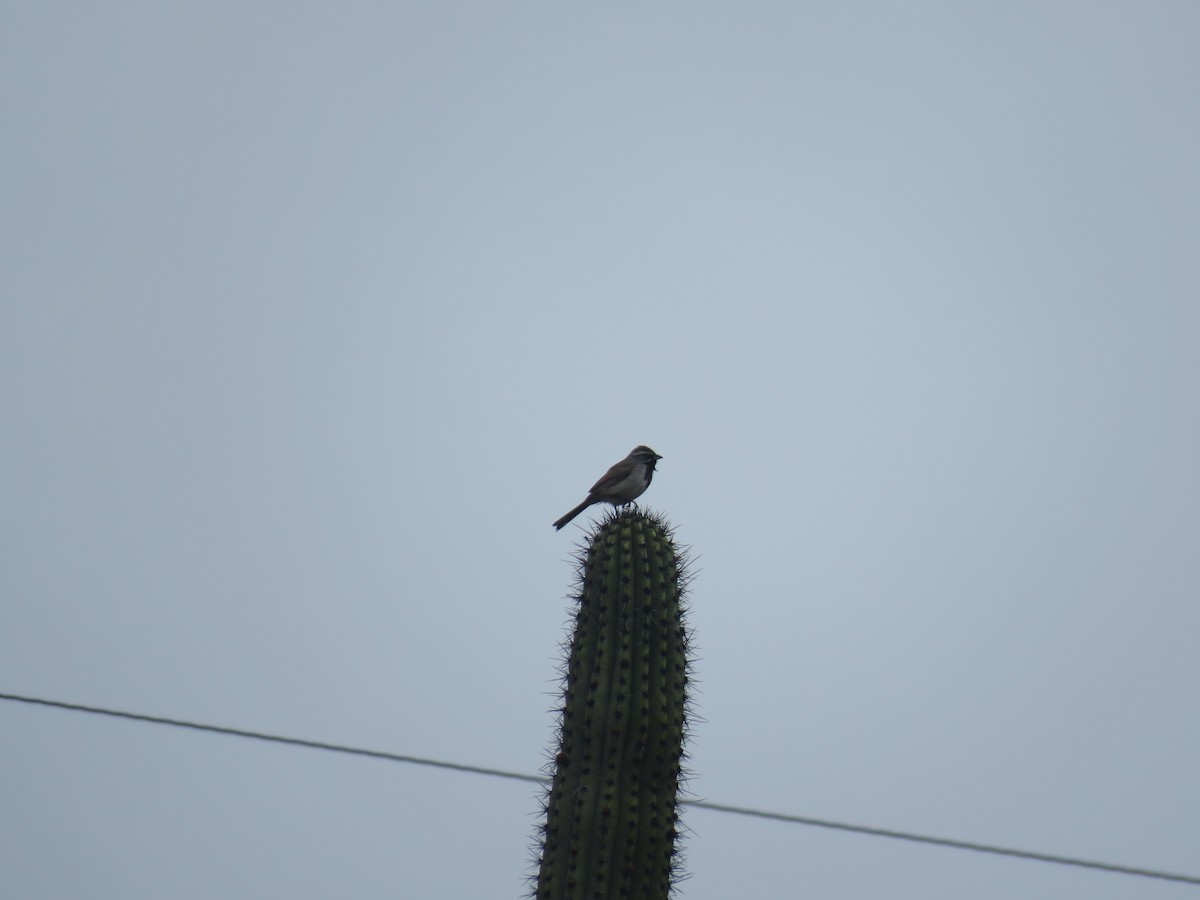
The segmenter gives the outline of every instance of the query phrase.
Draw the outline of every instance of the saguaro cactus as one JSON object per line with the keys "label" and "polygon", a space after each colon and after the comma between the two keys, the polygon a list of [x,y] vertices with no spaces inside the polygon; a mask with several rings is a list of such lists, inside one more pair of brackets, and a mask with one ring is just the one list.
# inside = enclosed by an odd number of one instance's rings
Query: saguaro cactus
{"label": "saguaro cactus", "polygon": [[578,607],[566,665],[558,751],[545,803],[546,811],[535,896],[541,900],[574,900],[578,898],[666,898],[677,875],[679,793],[685,733],[688,631],[682,617],[683,564],[668,527],[662,518],[637,511],[612,515],[600,525],[580,555]]}

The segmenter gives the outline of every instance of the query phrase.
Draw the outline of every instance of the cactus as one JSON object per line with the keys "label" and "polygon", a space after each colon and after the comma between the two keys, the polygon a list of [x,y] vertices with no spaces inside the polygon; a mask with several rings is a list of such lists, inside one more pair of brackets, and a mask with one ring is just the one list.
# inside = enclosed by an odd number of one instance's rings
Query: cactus
{"label": "cactus", "polygon": [[535,895],[538,900],[573,900],[577,898],[666,898],[679,875],[678,830],[688,672],[688,631],[683,620],[684,563],[663,518],[637,511],[609,515],[581,550],[575,627],[565,665],[558,750],[547,795]]}

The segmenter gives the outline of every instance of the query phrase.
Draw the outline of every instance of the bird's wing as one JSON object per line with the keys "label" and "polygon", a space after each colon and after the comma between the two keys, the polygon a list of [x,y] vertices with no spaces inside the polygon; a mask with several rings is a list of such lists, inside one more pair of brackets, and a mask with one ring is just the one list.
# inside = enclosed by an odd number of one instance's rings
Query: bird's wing
{"label": "bird's wing", "polygon": [[626,459],[615,463],[590,489],[589,494],[606,493],[626,479],[631,474],[634,463]]}

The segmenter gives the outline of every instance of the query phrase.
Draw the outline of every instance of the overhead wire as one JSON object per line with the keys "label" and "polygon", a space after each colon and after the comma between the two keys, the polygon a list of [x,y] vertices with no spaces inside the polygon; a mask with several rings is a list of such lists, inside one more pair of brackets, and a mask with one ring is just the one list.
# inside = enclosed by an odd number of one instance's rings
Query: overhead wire
{"label": "overhead wire", "polygon": [[[1158,870],[939,837],[892,829],[861,825],[718,803],[700,799],[684,799],[683,804],[719,812],[969,851],[1173,882],[1200,885],[1200,876],[1167,872]],[[0,699],[27,704],[212,733],[319,750],[542,784],[549,780],[543,776],[326,742],[277,735],[268,733],[8,693],[0,693]]]}

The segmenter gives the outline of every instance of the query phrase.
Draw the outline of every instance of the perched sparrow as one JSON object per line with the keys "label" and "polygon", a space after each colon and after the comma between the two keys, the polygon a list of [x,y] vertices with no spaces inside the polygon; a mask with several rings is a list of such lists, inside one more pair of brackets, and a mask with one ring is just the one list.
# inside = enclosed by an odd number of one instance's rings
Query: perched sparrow
{"label": "perched sparrow", "polygon": [[554,523],[554,527],[560,530],[588,507],[596,503],[607,502],[616,507],[630,504],[645,491],[651,482],[656,463],[662,457],[646,446],[640,444],[624,459],[612,466],[591,488],[587,497],[577,506]]}

